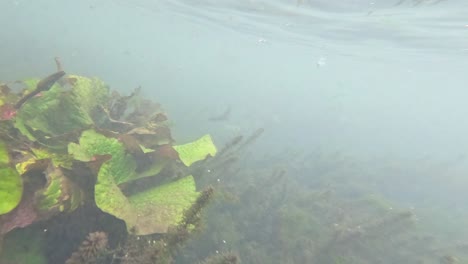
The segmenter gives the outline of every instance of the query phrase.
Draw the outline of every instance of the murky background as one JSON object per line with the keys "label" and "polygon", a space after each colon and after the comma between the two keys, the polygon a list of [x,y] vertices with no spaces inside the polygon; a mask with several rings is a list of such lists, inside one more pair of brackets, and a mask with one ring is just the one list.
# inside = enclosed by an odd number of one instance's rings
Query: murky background
{"label": "murky background", "polygon": [[[230,138],[264,128],[266,133],[250,148],[249,161],[244,165],[267,170],[281,164],[294,184],[316,186],[318,167],[340,168],[336,182],[325,179],[317,185],[326,185],[337,192],[351,190],[351,185],[366,186],[360,193],[380,195],[405,208],[421,208],[427,218],[419,217],[419,221],[442,219],[435,225],[457,230],[456,226],[467,217],[468,159],[467,99],[468,95],[468,2],[463,0],[425,1],[377,0],[373,1],[277,0],[273,1],[235,0],[159,1],[141,0],[65,1],[61,0],[13,1],[0,1],[0,80],[15,80],[30,76],[45,76],[54,70],[53,57],[59,56],[67,72],[99,77],[116,89],[127,92],[141,85],[145,94],[163,104],[174,124],[173,133],[178,142],[186,142],[206,133],[211,133],[220,145]],[[468,238],[456,231],[444,232],[437,228],[438,235],[460,241]],[[219,115],[229,109],[230,117],[220,122],[209,122],[210,117]],[[262,263],[262,260],[244,259],[244,263]],[[240,177],[238,185],[246,184]]]}

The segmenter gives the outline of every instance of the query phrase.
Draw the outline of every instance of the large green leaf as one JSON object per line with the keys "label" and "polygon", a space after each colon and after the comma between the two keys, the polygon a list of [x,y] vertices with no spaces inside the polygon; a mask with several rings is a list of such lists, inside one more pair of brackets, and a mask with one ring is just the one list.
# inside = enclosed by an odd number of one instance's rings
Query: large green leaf
{"label": "large green leaf", "polygon": [[109,90],[106,84],[100,80],[95,78],[93,79],[81,76],[75,75],[70,75],[65,77],[72,86],[72,93],[75,98],[86,112],[91,115],[96,106],[103,105],[107,103],[109,99]]}
{"label": "large green leaf", "polygon": [[115,179],[116,175],[115,175],[117,163],[112,162],[113,158],[111,160],[104,163],[99,170],[97,182],[95,186],[95,200],[96,204],[101,210],[125,221],[128,229],[135,227],[137,216],[136,212],[129,202],[127,198],[120,189]]}
{"label": "large green leaf", "polygon": [[193,142],[178,146],[174,146],[174,148],[179,154],[180,159],[186,166],[190,166],[192,164],[197,161],[203,160],[209,156],[215,156],[217,152],[216,146],[214,144],[210,135],[206,135]]}
{"label": "large green leaf", "polygon": [[76,160],[87,161],[92,160],[94,155],[110,154],[113,158],[103,163],[99,170],[95,187],[95,202],[100,209],[125,221],[129,230],[135,230],[139,234],[165,233],[170,225],[175,225],[183,218],[183,211],[189,208],[196,199],[198,195],[195,189],[195,183],[192,176],[188,176],[177,181],[171,182],[145,190],[129,197],[125,195],[119,187],[120,184],[142,177],[151,176],[157,174],[165,163],[156,162],[148,170],[139,174],[135,174],[136,164],[131,155],[127,154],[124,146],[119,140],[107,137],[91,129],[83,132],[78,144],[70,143],[68,148],[69,152]]}
{"label": "large green leaf", "polygon": [[[113,157],[108,161],[107,161],[102,165],[101,170],[105,170],[105,176],[111,178],[114,184],[120,184],[131,180],[135,175],[136,164],[132,156],[126,152],[123,144],[118,140],[114,138],[109,138],[92,130],[87,130],[82,133],[78,144],[72,143],[68,144],[68,152],[76,159],[82,161],[92,161],[95,155],[102,155],[109,154]],[[100,183],[100,179],[98,175],[98,186]],[[100,171],[99,175],[104,175]]]}
{"label": "large green leaf", "polygon": [[182,219],[184,211],[190,208],[197,198],[199,194],[196,190],[194,178],[190,175],[176,181],[168,183],[158,187],[142,192],[130,197],[129,198],[130,205],[134,208],[137,215],[135,226],[138,234],[166,233],[169,226],[178,224]]}
{"label": "large green leaf", "polygon": [[22,182],[21,177],[16,170],[8,165],[9,161],[10,161],[6,145],[2,142],[0,142],[0,215],[7,213],[14,209],[19,203],[21,199],[23,190]]}
{"label": "large green leaf", "polygon": [[128,226],[132,226],[136,219],[136,215],[125,196],[120,189],[118,185],[132,179],[135,175],[136,164],[131,155],[127,154],[123,144],[114,138],[109,138],[92,130],[88,130],[83,132],[78,144],[70,143],[68,147],[69,152],[76,159],[82,161],[91,161],[95,155],[102,155],[109,154],[112,156],[110,160],[104,162],[99,170],[95,187],[95,201],[97,206],[102,210],[117,217],[126,221]]}
{"label": "large green leaf", "polygon": [[7,165],[10,161],[10,160],[7,147],[6,146],[3,142],[0,142],[0,164],[5,165]]}
{"label": "large green leaf", "polygon": [[41,96],[33,97],[24,104],[18,112],[15,121],[15,125],[21,133],[28,137],[31,140],[37,140],[43,143],[47,143],[47,139],[53,136],[61,135],[89,127],[92,123],[90,116],[82,109],[80,102],[67,91],[64,91],[60,85],[56,84],[50,90],[42,93]]}
{"label": "large green leaf", "polygon": [[104,164],[99,172],[98,178],[98,182],[95,187],[95,197],[96,203],[102,210],[115,216],[125,221],[127,226],[128,230],[133,230],[137,234],[142,235],[167,232],[168,227],[179,223],[183,216],[183,212],[189,208],[196,199],[198,194],[195,190],[195,183],[192,176],[188,176],[182,179],[149,189],[129,197],[125,196],[113,180],[111,174],[109,164]]}
{"label": "large green leaf", "polygon": [[154,176],[160,173],[164,167],[168,164],[168,160],[166,159],[160,159],[153,161],[152,165],[147,169],[146,170],[139,173],[135,176],[135,179],[143,178],[145,177]]}
{"label": "large green leaf", "polygon": [[0,215],[7,213],[14,209],[19,203],[21,199],[23,189],[22,184],[21,177],[15,169],[8,167],[2,167],[0,170]]}

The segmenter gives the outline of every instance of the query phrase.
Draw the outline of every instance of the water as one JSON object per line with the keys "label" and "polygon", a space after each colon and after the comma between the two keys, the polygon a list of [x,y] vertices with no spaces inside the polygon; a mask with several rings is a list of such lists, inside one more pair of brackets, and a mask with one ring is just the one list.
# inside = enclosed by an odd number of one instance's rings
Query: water
{"label": "water", "polygon": [[[255,153],[248,164],[253,167],[273,168],[268,159],[287,168],[292,181],[312,185],[314,172],[328,160],[332,167],[346,167],[347,172],[336,172],[339,181],[330,183],[340,191],[339,180],[373,184],[371,190],[407,208],[418,204],[428,210],[433,204],[437,215],[455,218],[466,217],[466,188],[468,128],[464,121],[468,115],[466,107],[468,55],[468,2],[461,0],[429,1],[362,1],[289,0],[155,1],[146,0],[62,1],[56,0],[27,2],[23,0],[11,1],[0,2],[0,64],[0,79],[10,81],[32,76],[45,76],[54,70],[53,57],[59,56],[66,71],[101,78],[113,88],[128,92],[141,84],[145,95],[163,104],[174,124],[172,133],[178,142],[186,142],[206,133],[211,133],[219,145],[235,136],[248,134],[261,127],[266,131],[253,148]],[[209,122],[209,118],[224,112],[227,108],[231,109],[229,121]],[[244,263],[261,263],[252,257]],[[349,169],[348,161],[360,169]],[[325,160],[312,161],[319,155]],[[449,231],[438,235],[449,237]]]}

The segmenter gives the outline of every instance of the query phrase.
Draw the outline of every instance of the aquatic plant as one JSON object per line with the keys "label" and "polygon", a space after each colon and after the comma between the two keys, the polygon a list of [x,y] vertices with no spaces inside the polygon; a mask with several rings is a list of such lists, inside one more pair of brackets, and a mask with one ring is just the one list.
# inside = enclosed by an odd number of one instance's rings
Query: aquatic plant
{"label": "aquatic plant", "polygon": [[94,232],[90,233],[82,243],[78,250],[74,252],[71,256],[64,264],[85,264],[98,263],[97,261],[102,254],[103,256],[108,246],[108,238],[106,233],[102,232]]}
{"label": "aquatic plant", "polygon": [[236,254],[229,252],[228,253],[224,253],[215,255],[216,256],[211,256],[206,259],[198,264],[235,264],[239,262],[239,258]]}
{"label": "aquatic plant", "polygon": [[172,256],[177,252],[190,236],[200,228],[201,213],[202,209],[206,207],[207,203],[211,200],[214,191],[213,188],[209,187],[202,192],[190,209],[184,212],[183,220],[179,222],[179,224],[170,228],[166,234],[161,237],[157,238],[153,236],[139,236],[132,234],[123,245],[123,246],[117,249],[112,258],[114,260],[118,260],[123,264],[128,263],[137,264],[158,263],[162,264],[167,263],[173,263],[173,259]]}
{"label": "aquatic plant", "polygon": [[[185,250],[178,255],[178,263],[193,263],[204,256],[231,251],[238,252],[244,262],[251,263],[345,263],[349,264],[386,263],[424,263],[437,264],[455,260],[462,264],[466,257],[466,244],[449,240],[442,240],[434,234],[434,230],[423,228],[426,222],[433,221],[428,217],[422,216],[420,210],[404,208],[376,191],[375,182],[383,183],[394,188],[400,188],[399,182],[407,184],[407,174],[396,175],[389,180],[384,170],[376,172],[356,163],[350,158],[338,153],[315,153],[303,155],[278,149],[278,157],[258,158],[258,153],[240,153],[234,150],[242,143],[229,144],[229,151],[220,150],[215,158],[207,160],[198,164],[206,167],[193,175],[201,179],[199,183],[216,184],[218,198],[213,202],[204,215],[206,228],[186,245]],[[229,157],[235,156],[242,159],[226,170],[226,165],[217,170],[215,166]],[[199,177],[197,173],[203,173],[203,177]]]}
{"label": "aquatic plant", "polygon": [[[216,154],[217,150],[210,136],[206,135],[195,141],[184,145],[175,145],[167,122],[167,117],[160,105],[138,96],[139,88],[128,96],[121,96],[98,79],[75,75],[66,75],[57,61],[58,71],[43,79],[31,79],[19,82],[23,85],[23,90],[15,91],[11,87],[19,84],[0,84],[0,240],[8,240],[8,235],[12,230],[28,227],[35,230],[44,226],[59,230],[70,221],[90,229],[76,220],[75,210],[84,213],[91,219],[96,215],[110,215],[124,222],[128,233],[134,236],[171,233],[173,229],[190,233],[199,222],[199,213],[212,193],[213,189],[197,192],[194,178],[190,173],[190,165]],[[109,239],[105,233],[90,230],[90,234],[67,263],[75,263],[96,257]]]}

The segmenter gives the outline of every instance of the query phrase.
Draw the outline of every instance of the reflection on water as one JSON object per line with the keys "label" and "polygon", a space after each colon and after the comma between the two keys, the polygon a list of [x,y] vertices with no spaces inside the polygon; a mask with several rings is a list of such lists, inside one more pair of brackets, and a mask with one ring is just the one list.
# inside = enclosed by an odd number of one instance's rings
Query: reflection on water
{"label": "reflection on water", "polygon": [[147,11],[154,11],[170,9],[175,12],[182,13],[199,22],[211,26],[224,26],[240,32],[261,36],[271,39],[280,39],[291,42],[295,42],[310,46],[320,47],[325,41],[327,46],[334,46],[345,45],[348,51],[354,48],[355,52],[359,52],[368,47],[378,45],[388,48],[409,48],[421,50],[441,50],[445,52],[466,53],[468,46],[466,39],[467,30],[466,11],[468,7],[468,2],[459,0],[398,0],[376,1],[355,0],[351,1],[299,0],[277,0],[273,1],[251,0],[229,0],[219,1],[207,0],[191,1],[187,0],[169,1],[157,1],[139,0],[131,3]]}

